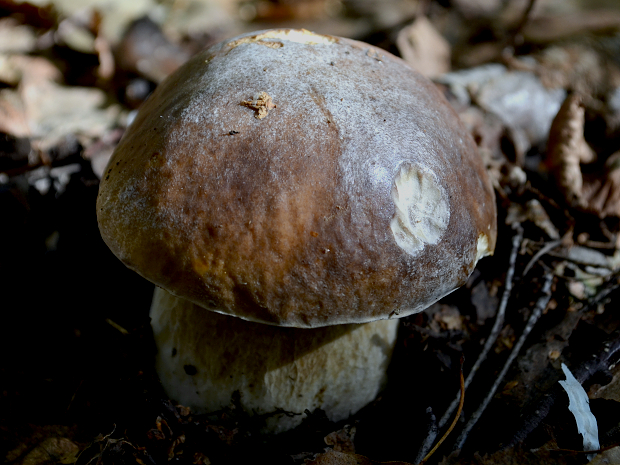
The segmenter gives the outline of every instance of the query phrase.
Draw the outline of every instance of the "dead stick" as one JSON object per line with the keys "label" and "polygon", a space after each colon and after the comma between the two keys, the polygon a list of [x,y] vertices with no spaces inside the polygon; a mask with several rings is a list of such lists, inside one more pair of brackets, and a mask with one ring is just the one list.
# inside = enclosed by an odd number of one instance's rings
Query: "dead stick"
{"label": "dead stick", "polygon": [[419,450],[414,463],[420,463],[423,459],[427,455],[438,435],[439,430],[437,424],[435,415],[433,414],[432,407],[429,406],[426,411],[427,414],[429,414],[429,424],[428,433],[423,443]]}
{"label": "dead stick", "polygon": [[517,42],[517,38],[522,32],[526,25],[530,19],[536,0],[529,0],[528,4],[517,27],[513,30],[507,42],[507,43],[510,48],[514,48]]}
{"label": "dead stick", "polygon": [[562,244],[562,240],[561,239],[553,241],[544,244],[543,246],[534,256],[526,266],[523,271],[522,276],[526,276],[527,274],[534,265],[541,257]]}
{"label": "dead stick", "polygon": [[543,295],[539,298],[519,339],[513,348],[507,360],[488,393],[479,408],[473,414],[460,435],[454,448],[461,450],[470,432],[486,409],[495,394],[508,370],[518,355],[528,336],[547,306],[551,297],[551,287],[553,280],[553,275],[550,273],[545,276],[545,280],[543,286]]}
{"label": "dead stick", "polygon": [[429,459],[445,440],[454,428],[461,414],[464,403],[465,393],[465,385],[463,371],[464,356],[461,356],[460,371],[460,399],[458,407],[457,412],[453,421],[448,429],[437,443],[431,450],[422,460],[419,464],[422,465]]}
{"label": "dead stick", "polygon": [[[469,387],[476,373],[487,356],[498,337],[503,327],[506,309],[509,297],[512,290],[513,281],[517,257],[520,245],[523,239],[523,230],[520,224],[516,223],[513,227],[516,231],[515,235],[512,239],[512,248],[509,260],[509,267],[507,271],[505,287],[498,309],[494,325],[486,341],[482,351],[475,362],[468,375],[465,381],[465,390]],[[438,423],[439,430],[445,425],[458,405],[459,399],[459,393],[450,405]]]}

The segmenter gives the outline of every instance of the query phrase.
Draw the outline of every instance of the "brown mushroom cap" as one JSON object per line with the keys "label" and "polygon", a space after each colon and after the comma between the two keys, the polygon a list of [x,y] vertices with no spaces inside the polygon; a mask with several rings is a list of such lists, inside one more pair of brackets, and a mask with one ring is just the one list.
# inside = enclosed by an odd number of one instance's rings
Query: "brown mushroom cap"
{"label": "brown mushroom cap", "polygon": [[287,326],[314,327],[404,316],[421,310],[464,283],[480,257],[492,253],[497,236],[494,194],[473,140],[436,87],[393,55],[364,43],[297,30],[274,30],[244,35],[221,43],[195,56],[160,85],[142,108],[114,153],[101,184],[97,206],[100,229],[105,242],[125,264],[158,285],[205,308],[259,322]]}

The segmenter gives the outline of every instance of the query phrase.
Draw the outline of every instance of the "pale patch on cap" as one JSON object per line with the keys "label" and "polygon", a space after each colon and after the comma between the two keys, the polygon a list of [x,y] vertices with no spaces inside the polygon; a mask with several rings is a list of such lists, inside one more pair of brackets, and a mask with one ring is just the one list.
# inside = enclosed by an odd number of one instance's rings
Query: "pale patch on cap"
{"label": "pale patch on cap", "polygon": [[477,243],[477,247],[475,263],[477,263],[479,259],[493,254],[493,251],[489,247],[489,243],[488,236],[481,233],[478,238]]}
{"label": "pale patch on cap", "polygon": [[293,29],[279,29],[277,30],[272,30],[262,33],[250,36],[243,37],[239,39],[229,42],[227,46],[234,48],[242,44],[254,43],[258,43],[276,48],[283,45],[269,41],[270,39],[275,40],[282,40],[310,45],[322,44],[327,45],[336,42],[336,38],[328,36],[317,34],[304,29],[297,30]]}
{"label": "pale patch on cap", "polygon": [[427,169],[420,169],[417,165],[403,164],[395,178],[392,190],[392,196],[395,207],[395,213],[390,225],[397,244],[410,255],[415,256],[428,244],[437,244],[447,228],[450,217],[450,211],[444,188],[440,186],[434,173]]}

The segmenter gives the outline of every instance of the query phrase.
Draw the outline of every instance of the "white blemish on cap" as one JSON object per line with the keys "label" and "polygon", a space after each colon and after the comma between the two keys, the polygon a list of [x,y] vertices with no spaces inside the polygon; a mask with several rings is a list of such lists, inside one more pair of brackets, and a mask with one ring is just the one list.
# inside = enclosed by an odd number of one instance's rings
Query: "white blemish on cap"
{"label": "white blemish on cap", "polygon": [[444,189],[440,186],[434,173],[427,169],[423,170],[414,165],[402,164],[396,177],[392,189],[392,196],[395,207],[395,213],[390,225],[397,244],[410,255],[415,256],[423,249],[426,244],[434,244],[438,243],[445,231],[449,222],[450,212]]}

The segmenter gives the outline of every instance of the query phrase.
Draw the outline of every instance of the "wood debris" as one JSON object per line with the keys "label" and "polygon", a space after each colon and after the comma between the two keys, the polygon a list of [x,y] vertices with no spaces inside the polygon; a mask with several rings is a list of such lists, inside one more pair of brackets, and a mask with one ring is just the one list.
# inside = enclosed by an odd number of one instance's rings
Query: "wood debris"
{"label": "wood debris", "polygon": [[276,107],[276,105],[273,101],[272,97],[265,92],[262,92],[255,94],[251,100],[245,100],[240,103],[240,105],[245,106],[252,109],[256,111],[255,117],[261,120],[267,116],[268,112]]}

